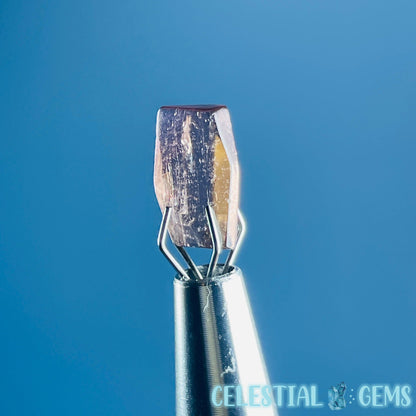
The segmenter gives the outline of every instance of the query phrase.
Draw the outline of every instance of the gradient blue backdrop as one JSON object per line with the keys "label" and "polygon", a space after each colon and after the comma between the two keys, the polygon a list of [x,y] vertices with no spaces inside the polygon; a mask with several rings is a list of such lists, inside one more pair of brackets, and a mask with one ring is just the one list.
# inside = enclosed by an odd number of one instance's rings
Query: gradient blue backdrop
{"label": "gradient blue backdrop", "polygon": [[[155,116],[159,105],[183,103],[225,103],[231,110],[242,169],[242,206],[250,228],[239,263],[244,270],[272,382],[318,383],[324,400],[327,386],[344,380],[351,388],[365,382],[411,383],[416,387],[415,337],[416,207],[415,183],[416,173],[416,33],[414,1],[213,0],[209,1],[45,1],[1,0],[0,9],[0,415],[174,415],[174,370],[172,269],[157,250],[155,242],[161,217],[152,186]],[[318,411],[282,410],[280,415],[332,414],[328,408]],[[344,410],[345,415],[369,415],[383,412],[354,407]],[[408,411],[388,410],[389,415],[413,414],[415,407]]]}

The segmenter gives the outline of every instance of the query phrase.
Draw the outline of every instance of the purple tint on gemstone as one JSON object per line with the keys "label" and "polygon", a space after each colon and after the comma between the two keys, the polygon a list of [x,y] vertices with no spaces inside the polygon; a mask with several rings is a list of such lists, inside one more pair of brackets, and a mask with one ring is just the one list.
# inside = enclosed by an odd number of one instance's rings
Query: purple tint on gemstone
{"label": "purple tint on gemstone", "polygon": [[239,172],[238,160],[229,112],[225,106],[203,105],[191,106],[165,106],[160,108],[157,118],[154,181],[156,194],[162,213],[167,206],[172,208],[169,229],[169,233],[174,244],[183,247],[212,247],[212,241],[206,215],[206,209],[209,205],[215,212],[222,237],[223,248],[234,248],[237,240],[238,228]]}
{"label": "purple tint on gemstone", "polygon": [[172,105],[162,106],[161,109],[177,109],[181,110],[198,111],[216,111],[222,108],[228,108],[224,105],[208,104],[206,105]]}

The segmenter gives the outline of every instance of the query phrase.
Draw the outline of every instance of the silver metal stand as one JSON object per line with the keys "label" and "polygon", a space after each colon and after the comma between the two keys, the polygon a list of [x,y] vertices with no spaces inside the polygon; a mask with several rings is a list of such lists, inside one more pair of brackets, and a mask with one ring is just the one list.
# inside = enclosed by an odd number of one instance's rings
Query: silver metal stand
{"label": "silver metal stand", "polygon": [[[247,390],[249,385],[270,385],[242,273],[238,267],[231,267],[229,273],[213,277],[209,280],[185,279],[179,274],[174,281],[175,333],[176,391],[176,416],[277,416],[276,407],[258,407],[238,406],[232,407],[214,406],[211,400],[213,388],[218,385],[241,385],[243,392],[243,402],[248,403]],[[208,266],[203,266],[200,271],[204,276]]]}

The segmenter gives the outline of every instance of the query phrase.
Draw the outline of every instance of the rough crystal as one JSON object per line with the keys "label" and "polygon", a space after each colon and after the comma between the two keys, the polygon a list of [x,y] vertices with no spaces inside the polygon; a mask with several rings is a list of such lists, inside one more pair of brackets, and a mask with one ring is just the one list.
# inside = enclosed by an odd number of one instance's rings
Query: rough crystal
{"label": "rough crystal", "polygon": [[222,235],[223,248],[235,248],[238,230],[239,178],[239,168],[229,112],[226,106],[212,106],[166,106],[159,109],[157,117],[154,180],[156,195],[162,212],[168,206],[172,209],[169,227],[169,232],[174,244],[187,247],[212,247],[212,243],[205,211],[208,204],[214,209]]}
{"label": "rough crystal", "polygon": [[331,386],[328,390],[328,406],[329,406],[331,410],[338,410],[342,409],[346,407],[346,401],[344,396],[346,390],[346,386],[344,382],[340,382],[337,386]]}

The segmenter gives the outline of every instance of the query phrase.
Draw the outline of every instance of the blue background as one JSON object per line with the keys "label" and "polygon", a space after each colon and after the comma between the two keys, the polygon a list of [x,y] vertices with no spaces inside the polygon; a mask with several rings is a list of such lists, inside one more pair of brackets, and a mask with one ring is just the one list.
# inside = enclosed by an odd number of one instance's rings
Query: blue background
{"label": "blue background", "polygon": [[[155,118],[159,105],[185,103],[224,103],[230,107],[242,170],[242,208],[250,227],[239,262],[245,273],[272,382],[318,383],[322,401],[329,386],[344,380],[352,388],[364,383],[416,383],[415,340],[416,204],[415,185],[416,165],[416,33],[414,1],[314,1],[306,0],[208,1],[40,1],[1,0],[0,9],[0,415],[174,415],[174,358],[172,286],[173,270],[158,251],[155,242],[161,218],[152,185]],[[321,410],[282,410],[280,415],[332,414],[328,408]],[[347,408],[343,414],[364,415],[381,412],[353,407]],[[389,415],[413,413],[414,407],[408,411],[388,410]]]}

